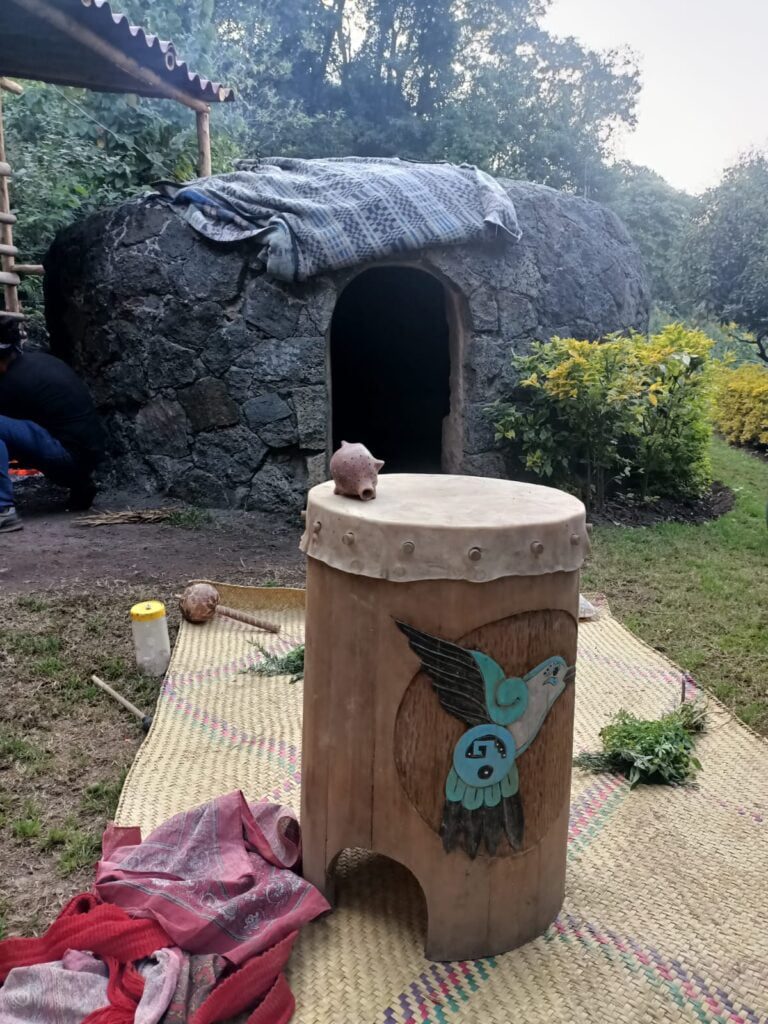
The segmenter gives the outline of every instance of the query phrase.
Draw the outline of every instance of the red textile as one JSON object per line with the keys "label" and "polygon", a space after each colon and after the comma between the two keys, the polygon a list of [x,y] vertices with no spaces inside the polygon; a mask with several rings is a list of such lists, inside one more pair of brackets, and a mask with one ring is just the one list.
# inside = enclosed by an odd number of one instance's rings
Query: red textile
{"label": "red textile", "polygon": [[105,961],[109,971],[109,981],[107,991],[109,1005],[95,1010],[84,1019],[82,1024],[133,1024],[137,1007],[144,990],[144,980],[132,963],[122,964],[113,957],[106,957]]}
{"label": "red textile", "polygon": [[11,938],[0,942],[0,983],[4,982],[9,972],[15,967],[35,965],[60,960],[68,949],[88,950],[106,961],[110,957],[123,964],[149,956],[158,949],[173,945],[166,933],[155,921],[133,919],[120,907],[102,904],[96,896],[85,894],[72,899],[41,938]]}
{"label": "red textile", "polygon": [[283,971],[299,932],[294,932],[267,951],[251,959],[227,978],[220,982],[206,1001],[192,1017],[190,1024],[218,1024],[242,1013],[260,1001],[257,1007],[249,1017],[247,1024],[284,1024],[291,1019],[295,1005],[295,1001]]}
{"label": "red textile", "polygon": [[291,813],[276,805],[261,803],[249,806],[238,790],[166,821],[142,841],[136,829],[111,829],[105,834],[103,859],[97,867],[96,891],[103,900],[120,906],[136,917],[155,919],[178,946],[189,953],[222,953],[232,964],[240,964],[276,945],[330,907],[320,892],[291,869],[300,859],[298,823]]}

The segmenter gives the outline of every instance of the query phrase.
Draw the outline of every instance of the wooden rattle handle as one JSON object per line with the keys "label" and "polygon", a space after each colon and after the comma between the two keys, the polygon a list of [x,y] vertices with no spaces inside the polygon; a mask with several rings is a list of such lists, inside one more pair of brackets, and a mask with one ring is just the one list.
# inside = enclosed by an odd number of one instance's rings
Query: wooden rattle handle
{"label": "wooden rattle handle", "polygon": [[224,606],[218,605],[215,613],[232,619],[276,634],[280,632],[280,626],[258,618],[249,613]]}

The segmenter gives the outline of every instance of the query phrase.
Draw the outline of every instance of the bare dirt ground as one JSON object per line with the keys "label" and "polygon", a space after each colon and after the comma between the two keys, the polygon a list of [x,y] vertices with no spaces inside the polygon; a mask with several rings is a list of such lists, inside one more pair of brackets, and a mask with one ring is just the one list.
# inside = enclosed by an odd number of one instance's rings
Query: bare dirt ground
{"label": "bare dirt ground", "polygon": [[[67,898],[90,887],[104,826],[114,813],[122,782],[143,738],[139,723],[90,683],[90,674],[97,673],[144,710],[152,712],[159,684],[135,671],[128,609],[133,603],[153,597],[166,601],[172,635],[179,618],[173,595],[192,577],[248,584],[303,585],[303,557],[298,549],[302,521],[293,515],[282,520],[249,513],[185,512],[179,519],[186,525],[144,524],[98,527],[77,526],[78,516],[61,511],[61,494],[31,481],[17,489],[17,501],[26,529],[0,537],[0,934],[35,934],[47,927]],[[134,496],[111,494],[99,498],[97,510],[147,506]]]}
{"label": "bare dirt ground", "polygon": [[[256,513],[214,512],[191,516],[186,527],[147,523],[116,526],[84,527],[76,524],[82,515],[62,511],[62,493],[34,481],[17,488],[17,505],[25,526],[23,531],[0,537],[0,593],[22,593],[49,589],[76,588],[138,582],[148,584],[204,577],[240,583],[257,582],[274,577],[286,582],[299,582],[303,575],[303,559],[297,548],[302,526],[299,516],[269,517]],[[94,510],[117,510],[148,506],[149,501],[127,494],[116,493],[99,496]]]}

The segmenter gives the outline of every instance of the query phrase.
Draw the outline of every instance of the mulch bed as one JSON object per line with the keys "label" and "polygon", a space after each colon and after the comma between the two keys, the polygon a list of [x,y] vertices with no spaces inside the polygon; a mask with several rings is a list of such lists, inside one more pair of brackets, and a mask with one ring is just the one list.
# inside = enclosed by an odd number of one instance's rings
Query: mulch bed
{"label": "mulch bed", "polygon": [[717,480],[711,486],[710,491],[699,499],[678,500],[665,497],[646,502],[634,497],[618,497],[607,501],[601,511],[592,511],[588,518],[594,525],[614,525],[632,527],[650,526],[668,522],[700,524],[716,519],[732,510],[736,501],[732,490]]}

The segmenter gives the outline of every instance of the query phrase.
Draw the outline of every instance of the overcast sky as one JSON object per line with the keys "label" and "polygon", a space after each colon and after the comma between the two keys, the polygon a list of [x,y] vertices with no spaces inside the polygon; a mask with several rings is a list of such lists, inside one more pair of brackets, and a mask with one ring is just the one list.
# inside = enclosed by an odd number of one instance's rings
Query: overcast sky
{"label": "overcast sky", "polygon": [[674,185],[696,193],[716,183],[724,169],[746,148],[768,145],[768,0],[554,0],[544,26],[559,35],[573,35],[591,47],[604,49],[628,43],[639,58],[643,87],[638,108],[638,128],[621,141],[616,155],[653,168]]}

